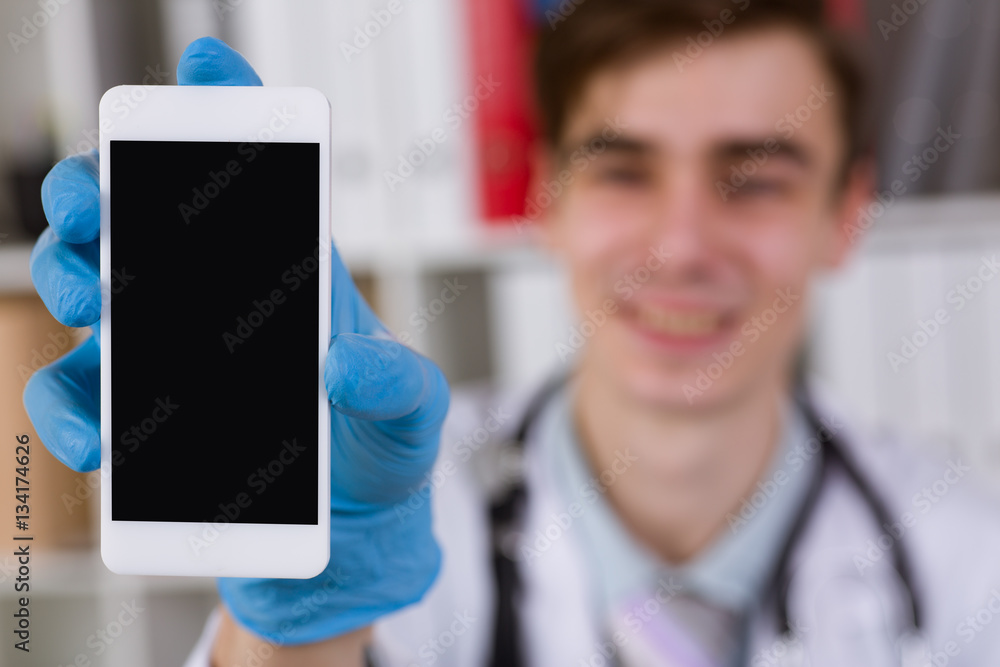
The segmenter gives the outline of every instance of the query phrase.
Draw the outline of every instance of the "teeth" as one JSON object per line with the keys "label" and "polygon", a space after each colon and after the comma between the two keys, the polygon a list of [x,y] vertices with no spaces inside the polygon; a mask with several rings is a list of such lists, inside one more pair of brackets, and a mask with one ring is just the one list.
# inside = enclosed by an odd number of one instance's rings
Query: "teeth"
{"label": "teeth", "polygon": [[672,311],[648,306],[641,306],[638,310],[638,318],[641,323],[654,330],[671,335],[695,337],[708,335],[716,331],[719,327],[721,318],[719,314],[703,312],[696,313]]}

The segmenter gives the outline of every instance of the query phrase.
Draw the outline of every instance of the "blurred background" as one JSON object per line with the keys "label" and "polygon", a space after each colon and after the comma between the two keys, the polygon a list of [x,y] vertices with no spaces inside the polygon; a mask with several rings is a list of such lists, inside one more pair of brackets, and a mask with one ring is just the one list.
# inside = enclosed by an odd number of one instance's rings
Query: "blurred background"
{"label": "blurred background", "polygon": [[[307,85],[324,91],[333,106],[333,235],[364,294],[390,327],[440,364],[452,381],[521,385],[538,380],[560,365],[555,343],[565,342],[575,321],[559,267],[532,245],[532,209],[526,209],[527,156],[534,133],[526,69],[533,33],[584,0],[281,0],[7,0],[0,4],[0,78],[0,397],[0,479],[13,479],[15,434],[35,435],[20,403],[23,386],[33,370],[63,355],[89,335],[54,322],[34,293],[27,270],[31,244],[45,226],[39,198],[40,180],[56,160],[98,146],[97,105],[103,91],[117,84],[174,84],[177,59],[191,40],[208,34],[225,40],[246,55],[268,85]],[[1000,483],[1000,315],[1000,281],[982,281],[980,267],[1000,249],[1000,7],[996,0],[828,0],[828,19],[868,44],[881,181],[860,251],[846,271],[819,286],[808,363],[864,419],[913,435],[917,446],[957,454]],[[32,635],[30,655],[0,643],[0,665],[168,666],[182,663],[216,598],[211,580],[112,576],[99,561],[96,476],[70,473],[38,446],[32,448]],[[12,618],[16,569],[11,546],[0,554],[0,617]],[[950,321],[931,336],[924,325],[940,307],[950,310]],[[124,604],[143,608],[133,624],[114,624]],[[934,139],[948,129],[959,136],[945,152],[933,148]],[[0,518],[14,517],[12,493],[0,493]],[[948,298],[961,287],[971,296],[959,311]],[[267,243],[276,230],[263,225],[246,231]],[[459,284],[460,296],[449,304],[439,296]],[[898,364],[888,355],[912,348],[915,354]],[[890,194],[893,181],[905,182],[903,195]],[[0,540],[12,546],[13,526]]]}

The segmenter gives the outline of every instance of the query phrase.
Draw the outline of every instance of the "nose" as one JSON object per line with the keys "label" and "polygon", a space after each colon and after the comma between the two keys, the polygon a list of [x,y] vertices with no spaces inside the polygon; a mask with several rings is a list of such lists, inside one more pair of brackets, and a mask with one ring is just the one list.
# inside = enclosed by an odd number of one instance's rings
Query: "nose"
{"label": "nose", "polygon": [[674,273],[688,274],[705,272],[713,256],[714,244],[711,223],[712,208],[711,193],[706,191],[703,181],[694,171],[685,169],[677,171],[662,190],[657,203],[657,212],[653,220],[652,240],[655,245],[661,245],[671,253],[670,267]]}

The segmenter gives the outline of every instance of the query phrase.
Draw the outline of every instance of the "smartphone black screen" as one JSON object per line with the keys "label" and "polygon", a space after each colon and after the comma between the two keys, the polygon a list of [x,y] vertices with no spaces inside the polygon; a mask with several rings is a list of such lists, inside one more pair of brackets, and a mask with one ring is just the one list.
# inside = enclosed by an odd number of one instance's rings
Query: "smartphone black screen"
{"label": "smartphone black screen", "polygon": [[318,518],[318,445],[320,160],[318,143],[255,143],[164,141],[111,141],[111,294],[111,348],[112,520],[134,521],[219,522],[316,525]]}

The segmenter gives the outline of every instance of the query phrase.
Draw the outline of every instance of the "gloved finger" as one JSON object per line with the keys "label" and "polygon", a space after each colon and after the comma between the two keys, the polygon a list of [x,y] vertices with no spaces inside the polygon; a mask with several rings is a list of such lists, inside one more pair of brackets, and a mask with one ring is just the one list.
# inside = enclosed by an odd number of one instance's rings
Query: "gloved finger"
{"label": "gloved finger", "polygon": [[43,444],[60,462],[75,470],[85,473],[100,467],[100,353],[96,336],[92,337],[63,357],[35,372],[24,387],[23,401],[28,415]]}
{"label": "gloved finger", "polygon": [[[436,460],[439,434],[449,404],[449,390],[443,374],[431,361],[395,341],[345,333],[334,336],[328,355],[325,370],[326,387],[333,406],[333,440],[331,448],[331,477],[335,505],[346,510],[345,501],[382,504],[397,501],[406,496],[411,486],[417,485]],[[349,434],[353,437],[337,437],[337,433]]]}
{"label": "gloved finger", "polygon": [[98,238],[100,227],[99,155],[97,149],[68,157],[56,164],[47,174],[41,187],[41,197],[44,212],[49,223],[59,238],[69,243],[85,243]]}
{"label": "gloved finger", "polygon": [[189,44],[180,58],[176,72],[178,84],[183,85],[250,86],[262,86],[261,79],[242,55],[220,40],[212,37],[202,37]]}
{"label": "gloved finger", "polygon": [[369,421],[390,421],[399,429],[413,429],[426,420],[439,421],[447,410],[447,385],[439,369],[431,361],[396,341],[353,333],[341,333],[333,336],[325,367],[325,380],[329,398],[335,409],[344,415]]}
{"label": "gloved finger", "polygon": [[76,327],[88,326],[99,320],[101,311],[99,260],[100,251],[98,239],[79,244],[69,243],[58,238],[52,227],[48,227],[40,236],[33,249],[29,261],[30,274],[35,287],[46,306],[53,316],[64,325]]}

